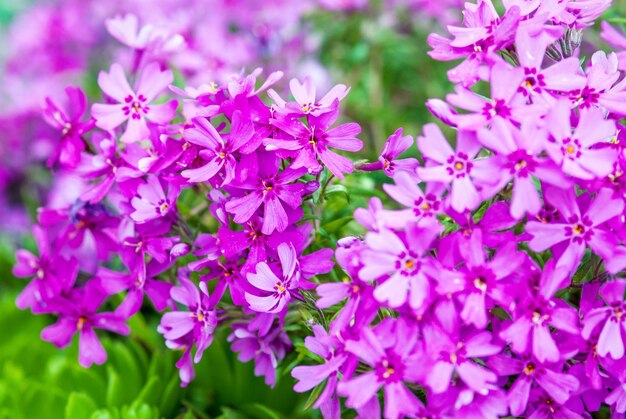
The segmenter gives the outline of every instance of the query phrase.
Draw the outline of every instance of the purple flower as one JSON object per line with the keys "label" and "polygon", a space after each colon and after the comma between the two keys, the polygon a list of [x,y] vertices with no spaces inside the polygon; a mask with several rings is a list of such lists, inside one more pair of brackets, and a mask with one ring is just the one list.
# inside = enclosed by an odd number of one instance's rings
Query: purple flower
{"label": "purple flower", "polygon": [[535,114],[545,106],[541,104],[527,105],[525,96],[519,93],[519,88],[525,80],[524,70],[518,67],[513,67],[504,62],[499,62],[491,68],[490,80],[491,86],[491,98],[485,98],[464,87],[457,85],[455,94],[451,94],[446,97],[447,101],[454,106],[470,112],[453,116],[453,122],[459,129],[474,130],[480,129],[497,118],[519,123],[531,115]]}
{"label": "purple flower", "polygon": [[429,124],[424,127],[424,135],[417,138],[418,147],[427,162],[425,166],[417,169],[418,176],[425,182],[435,182],[450,186],[450,192],[448,196],[448,202],[453,209],[459,212],[476,209],[481,201],[479,192],[474,184],[473,177],[479,173],[480,167],[476,167],[475,157],[480,150],[480,146],[476,140],[475,134],[467,131],[459,131],[457,141],[457,151],[453,151],[437,125]]}
{"label": "purple flower", "polygon": [[[231,349],[239,354],[237,359],[242,362],[247,362],[254,359],[255,371],[255,376],[264,376],[266,384],[272,387],[276,384],[276,369],[279,361],[285,358],[288,351],[291,347],[291,343],[287,334],[279,327],[274,326],[272,322],[269,325],[270,329],[264,333],[254,327],[254,320],[248,324],[237,324],[233,325],[233,333],[228,337],[228,341],[232,342]],[[273,316],[269,319],[273,320]]]}
{"label": "purple flower", "polygon": [[624,293],[626,289],[626,283],[618,279],[603,284],[600,290],[600,295],[605,302],[606,306],[595,308],[589,311],[583,318],[583,322],[582,337],[589,340],[594,330],[599,329],[600,331],[596,350],[598,355],[602,357],[609,355],[614,359],[621,359],[624,355],[624,341],[622,333],[626,332],[626,326],[622,318],[626,309],[626,304],[624,301]]}
{"label": "purple flower", "polygon": [[236,173],[237,159],[234,153],[251,139],[254,132],[252,123],[237,110],[233,113],[231,130],[227,137],[222,137],[206,118],[194,118],[194,127],[185,130],[184,138],[191,143],[202,147],[198,155],[209,162],[197,169],[189,169],[182,172],[182,176],[189,179],[189,182],[203,182],[211,179],[223,170],[221,184],[229,184],[235,177]]}
{"label": "purple flower", "polygon": [[511,296],[506,294],[508,286],[512,278],[519,272],[521,265],[527,260],[523,253],[517,252],[517,243],[511,243],[503,244],[489,261],[485,251],[485,246],[481,230],[476,230],[460,248],[465,264],[455,272],[441,272],[437,275],[439,279],[437,290],[439,294],[450,296],[455,295],[460,300],[463,307],[460,316],[465,323],[473,325],[483,330],[488,324],[488,315],[487,311],[495,302],[505,307],[510,304]]}
{"label": "purple flower", "polygon": [[247,281],[258,290],[255,294],[245,292],[245,298],[252,310],[262,313],[277,313],[282,311],[293,297],[293,293],[296,293],[299,287],[300,273],[296,251],[291,244],[281,243],[277,250],[280,262],[281,272],[278,277],[266,262],[259,262],[256,266],[256,273],[247,273]]}
{"label": "purple flower", "polygon": [[443,213],[444,207],[441,197],[443,190],[434,183],[427,184],[425,193],[420,187],[416,178],[405,172],[399,172],[394,177],[395,184],[384,184],[383,188],[388,195],[403,206],[408,208],[399,210],[389,210],[383,209],[378,212],[378,217],[385,226],[393,228],[403,228],[409,221],[414,221],[419,224],[431,222],[436,215]]}
{"label": "purple flower", "polygon": [[413,138],[410,136],[402,136],[403,131],[400,127],[396,132],[387,139],[377,163],[371,163],[360,166],[360,170],[383,170],[386,175],[390,177],[394,177],[398,173],[402,171],[406,171],[410,173],[414,172],[418,165],[418,161],[414,158],[397,159],[401,154],[410,148],[413,144]]}
{"label": "purple flower", "polygon": [[144,223],[148,221],[167,216],[171,213],[175,213],[175,205],[180,191],[178,187],[174,185],[170,185],[167,195],[164,191],[158,176],[152,175],[147,177],[147,182],[142,184],[137,187],[137,196],[131,199],[131,204],[134,209],[130,216],[136,223]]}
{"label": "purple flower", "polygon": [[250,192],[244,196],[231,199],[225,206],[226,210],[234,215],[233,219],[237,224],[242,224],[250,220],[263,203],[264,212],[262,232],[268,236],[276,230],[280,232],[285,231],[289,223],[283,203],[293,209],[298,208],[301,204],[304,184],[298,182],[291,183],[306,173],[306,169],[295,169],[291,166],[278,174],[278,161],[273,158],[260,160],[258,177],[249,180],[245,183],[236,185],[236,187]]}
{"label": "purple flower", "polygon": [[557,362],[562,359],[562,355],[550,330],[551,327],[572,335],[579,335],[579,325],[577,312],[561,300],[553,297],[556,292],[566,286],[569,280],[567,270],[563,268],[555,268],[555,261],[550,261],[541,273],[538,286],[516,306],[516,311],[511,324],[503,328],[500,334],[501,338],[510,344],[512,351],[518,354],[531,354],[540,362]]}
{"label": "purple flower", "polygon": [[346,379],[344,376],[337,386],[339,394],[347,397],[346,406],[358,409],[364,406],[373,399],[377,402],[376,393],[383,387],[385,396],[384,418],[396,418],[415,415],[423,406],[422,402],[405,386],[404,381],[413,381],[419,376],[421,368],[418,367],[419,355],[413,351],[417,344],[416,331],[406,322],[402,320],[395,320],[391,326],[396,329],[394,334],[383,324],[373,330],[366,327],[362,329],[358,340],[347,340],[345,349],[357,357],[371,368],[368,372]]}
{"label": "purple flower", "polygon": [[477,393],[484,395],[488,394],[490,390],[495,389],[497,377],[492,371],[478,365],[473,359],[491,356],[500,352],[501,346],[493,342],[491,333],[486,331],[479,331],[448,334],[435,325],[424,329],[424,340],[428,355],[433,357],[430,364],[425,381],[429,388],[436,394],[447,392],[454,373],[470,388]]}
{"label": "purple flower", "polygon": [[106,196],[116,183],[119,184],[131,179],[140,177],[145,174],[134,168],[129,167],[125,160],[117,155],[116,141],[107,137],[103,137],[98,141],[94,141],[97,154],[93,155],[84,154],[78,169],[84,178],[89,179],[95,179],[100,178],[100,181],[87,190],[81,195],[81,199],[92,204],[98,203]]}
{"label": "purple flower", "polygon": [[528,245],[534,252],[542,252],[563,243],[565,247],[558,258],[558,266],[562,266],[571,272],[577,267],[582,258],[587,246],[603,258],[610,259],[617,244],[617,237],[603,226],[607,221],[621,214],[624,209],[624,201],[615,197],[613,191],[606,189],[601,189],[593,200],[583,214],[575,197],[573,188],[566,190],[546,187],[544,191],[546,198],[562,215],[564,219],[549,223],[531,221],[527,223],[526,230],[531,236]]}
{"label": "purple flower", "polygon": [[79,162],[81,157],[81,153],[85,148],[85,143],[82,136],[94,127],[94,121],[91,119],[85,122],[80,122],[85,113],[87,105],[87,100],[83,91],[79,88],[69,86],[65,90],[68,100],[63,102],[55,103],[50,97],[46,98],[43,113],[44,118],[49,125],[61,131],[61,140],[53,152],[48,159],[47,164],[51,167],[57,162],[62,166],[72,168],[76,167]]}
{"label": "purple flower", "polygon": [[448,26],[448,30],[453,37],[452,41],[436,34],[431,34],[428,38],[428,44],[434,49],[428,54],[436,60],[448,61],[466,58],[464,62],[448,72],[449,79],[454,83],[461,83],[465,86],[470,86],[478,80],[481,64],[492,59],[492,53],[505,48],[513,43],[514,34],[517,29],[520,19],[520,8],[514,5],[508,9],[504,16],[500,18],[491,0],[480,0],[476,3],[465,3],[464,18],[463,22],[466,27]]}
{"label": "purple flower", "polygon": [[579,381],[573,375],[557,372],[562,369],[560,364],[553,366],[541,363],[532,358],[526,358],[518,359],[503,355],[495,355],[488,360],[487,365],[501,376],[507,376],[518,375],[508,392],[507,399],[512,415],[523,416],[528,404],[531,389],[535,383],[540,387],[558,403],[565,403],[579,387]]}
{"label": "purple flower", "polygon": [[27,250],[21,249],[16,252],[16,263],[12,270],[14,276],[22,278],[34,277],[16,299],[16,304],[21,309],[31,308],[33,311],[45,306],[48,301],[71,289],[78,274],[78,262],[75,258],[67,259],[59,255],[54,240],[50,235],[48,231],[40,226],[34,225],[32,232],[39,250],[39,256],[35,256]]}
{"label": "purple flower", "polygon": [[122,68],[119,64],[113,64],[109,73],[101,72],[98,78],[98,84],[107,95],[118,102],[118,104],[95,104],[92,108],[92,114],[96,120],[96,126],[106,130],[112,130],[128,120],[126,130],[119,140],[125,143],[131,143],[147,139],[149,131],[146,120],[159,124],[166,124],[174,117],[177,106],[177,100],[162,104],[151,104],[154,98],[166,87],[172,83],[173,76],[171,71],[161,71],[157,63],[151,63],[143,69],[137,82],[135,90],[131,89]]}
{"label": "purple flower", "polygon": [[[176,347],[181,340],[185,343],[185,352],[181,361],[181,366],[186,365],[185,358],[190,356],[191,347],[195,344],[196,350],[193,360],[195,364],[200,362],[204,351],[212,343],[214,331],[218,323],[218,317],[215,307],[215,301],[211,299],[205,284],[200,283],[200,291],[192,281],[180,273],[179,278],[180,285],[171,288],[170,295],[173,300],[188,308],[186,311],[174,311],[165,313],[161,320],[158,330],[165,338],[169,346]],[[181,369],[180,375],[184,387],[193,376],[189,374],[189,365],[186,369]]]}
{"label": "purple flower", "polygon": [[607,43],[613,47],[622,50],[616,54],[617,56],[619,64],[619,69],[623,71],[626,70],[626,37],[623,33],[605,21],[601,22],[602,28],[601,36]]}
{"label": "purple flower", "polygon": [[556,31],[543,30],[536,34],[527,29],[520,28],[516,35],[515,47],[525,78],[519,90],[533,101],[538,97],[552,104],[555,100],[553,95],[557,92],[566,93],[583,88],[586,82],[578,57],[566,58],[542,70],[546,49],[555,42],[562,32],[554,33]]}
{"label": "purple flower", "polygon": [[551,158],[562,168],[563,172],[577,178],[586,180],[604,177],[611,172],[613,163],[618,156],[612,148],[598,148],[593,146],[616,136],[616,127],[614,121],[605,119],[602,111],[598,109],[580,109],[580,119],[577,126],[573,132],[570,123],[570,108],[567,102],[562,101],[553,107],[547,117],[547,126],[550,136],[546,146],[546,150]]}
{"label": "purple flower", "polygon": [[330,403],[332,398],[336,398],[335,392],[338,375],[340,369],[347,359],[347,354],[337,349],[342,346],[338,338],[330,335],[319,325],[314,325],[313,330],[314,336],[309,336],[305,338],[305,347],[310,351],[325,361],[324,364],[312,366],[299,366],[293,369],[291,375],[299,381],[294,387],[294,391],[299,392],[305,392],[310,390],[327,380],[324,390],[315,403],[314,407],[319,408],[326,403]]}
{"label": "purple flower", "polygon": [[126,336],[130,331],[123,318],[113,313],[96,313],[97,309],[105,299],[105,295],[100,292],[96,284],[92,281],[82,288],[76,288],[66,297],[60,297],[50,309],[59,312],[59,320],[54,324],[42,330],[41,338],[54,344],[58,347],[64,347],[69,344],[74,334],[79,333],[79,363],[84,367],[89,367],[94,363],[99,365],[104,363],[107,357],[106,353],[96,334],[94,329],[98,328],[108,330]]}
{"label": "purple flower", "polygon": [[344,99],[351,89],[342,84],[339,84],[335,86],[317,102],[316,97],[316,90],[313,79],[309,76],[304,78],[304,83],[300,83],[297,79],[292,79],[289,84],[291,91],[296,103],[286,103],[275,91],[271,90],[268,92],[270,97],[277,103],[279,112],[318,116],[328,112],[332,111],[336,103]]}
{"label": "purple flower", "polygon": [[367,234],[365,241],[367,247],[361,255],[364,266],[359,272],[359,278],[365,281],[370,281],[387,278],[375,288],[374,295],[377,300],[394,308],[400,307],[408,300],[411,308],[418,311],[422,310],[431,293],[431,279],[435,274],[429,258],[427,254],[434,240],[441,231],[439,224],[422,225],[408,225],[406,235],[406,243],[394,233],[386,229],[382,229],[378,232],[371,232]]}
{"label": "purple flower", "polygon": [[496,152],[496,156],[489,159],[485,166],[485,171],[490,173],[493,185],[484,185],[484,196],[492,197],[504,188],[509,182],[513,181],[513,188],[510,209],[511,215],[517,219],[521,219],[525,214],[535,215],[540,211],[542,206],[540,197],[536,187],[534,177],[538,178],[548,184],[563,188],[568,186],[569,180],[553,162],[548,158],[540,156],[545,147],[544,133],[528,125],[523,125],[521,130],[499,119],[495,119],[490,130],[484,129],[479,132],[478,138],[483,145]]}
{"label": "purple flower", "polygon": [[130,272],[124,273],[115,271],[102,267],[98,269],[96,276],[103,291],[110,295],[119,293],[123,291],[127,291],[125,299],[118,307],[115,312],[124,318],[129,318],[139,311],[143,302],[144,294],[147,294],[157,310],[162,311],[167,305],[170,294],[171,284],[154,278],[168,268],[170,264],[159,264],[155,259],[146,265],[144,258],[132,258],[122,254],[122,259]]}
{"label": "purple flower", "polygon": [[362,131],[357,123],[348,123],[329,129],[335,122],[339,116],[338,105],[335,103],[330,111],[318,116],[309,115],[307,119],[308,125],[293,116],[276,114],[272,122],[274,126],[286,134],[286,138],[270,138],[263,141],[267,150],[287,150],[295,153],[295,158],[291,166],[293,169],[306,168],[311,172],[318,170],[320,166],[318,159],[338,178],[343,179],[343,174],[353,173],[353,163],[348,159],[330,150],[329,147],[352,152],[356,152],[362,149],[363,142],[355,137]]}
{"label": "purple flower", "polygon": [[622,116],[624,115],[623,103],[626,98],[626,82],[621,77],[621,73],[618,68],[618,58],[616,54],[612,53],[608,55],[602,51],[598,51],[591,58],[590,66],[587,70],[587,82],[585,86],[578,90],[570,92],[570,101],[581,108],[599,107]]}

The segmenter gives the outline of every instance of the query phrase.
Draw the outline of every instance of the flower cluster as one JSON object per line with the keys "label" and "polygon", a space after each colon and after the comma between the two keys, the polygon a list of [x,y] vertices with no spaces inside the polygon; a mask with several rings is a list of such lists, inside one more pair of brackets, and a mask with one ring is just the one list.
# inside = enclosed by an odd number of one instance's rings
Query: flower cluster
{"label": "flower cluster", "polygon": [[[457,87],[445,100],[431,99],[427,107],[456,134],[452,148],[437,123],[426,125],[416,142],[423,161],[396,158],[414,143],[399,132],[390,137],[378,162],[361,165],[362,170],[383,170],[394,182],[383,187],[396,206],[387,210],[379,198],[372,198],[368,209],[356,210],[355,217],[366,230],[365,236],[340,239],[335,256],[344,273],[344,282],[319,284],[317,306],[334,317],[328,330],[317,324],[305,345],[322,364],[296,367],[291,373],[298,381],[295,391],[320,390],[316,404],[327,418],[340,418],[341,400],[362,417],[479,417],[584,418],[608,404],[613,418],[625,413],[624,295],[626,282],[618,275],[626,266],[624,169],[624,128],[619,122],[626,114],[626,87],[617,54],[598,51],[583,66],[579,51],[583,31],[611,4],[605,1],[505,1],[501,17],[490,0],[464,4],[464,27],[448,26],[451,39],[431,34],[432,57],[443,60],[464,60],[447,75]],[[624,38],[607,24],[603,36],[617,46]],[[487,98],[476,92],[491,91]]]}
{"label": "flower cluster", "polygon": [[[294,101],[286,100],[270,88],[282,78],[282,71],[273,72],[257,87],[261,70],[231,76],[226,83],[181,89],[173,85],[173,71],[144,57],[136,68],[126,69],[117,62],[97,77],[104,98],[89,109],[85,93],[78,87],[67,87],[65,101],[46,100],[45,119],[58,130],[59,143],[49,163],[80,179],[72,185],[76,191],[40,209],[33,232],[38,246],[37,255],[25,250],[18,251],[14,275],[32,279],[17,299],[19,308],[58,315],[58,322],[42,331],[42,338],[62,347],[69,344],[74,334],[79,334],[79,362],[84,366],[103,363],[107,356],[94,330],[98,328],[128,335],[127,320],[139,312],[147,298],[158,313],[167,309],[158,328],[170,348],[184,351],[178,365],[183,386],[194,377],[194,367],[220,327],[231,327],[233,348],[244,362],[254,358],[257,372],[272,386],[276,380],[276,365],[292,345],[281,327],[291,301],[306,300],[302,291],[315,287],[309,279],[332,268],[332,249],[308,249],[316,233],[313,224],[302,219],[315,210],[311,196],[319,189],[324,169],[339,178],[353,171],[352,161],[336,152],[361,150],[360,127],[355,123],[337,124],[340,102],[350,90],[341,84],[318,96],[310,78],[289,82]],[[143,29],[132,43],[129,38],[136,30],[135,20],[109,21],[110,32],[134,45],[146,36]],[[208,228],[193,232],[191,224],[209,218]],[[181,97],[177,100],[163,100],[174,93]],[[181,202],[194,207],[180,209]]]}
{"label": "flower cluster", "polygon": [[[149,7],[141,0],[112,0],[105,3],[91,0],[58,0],[21,5],[14,10],[20,10],[7,28],[1,26],[0,34],[5,40],[0,60],[3,81],[0,85],[0,127],[4,134],[0,139],[0,147],[4,152],[0,158],[0,207],[5,215],[0,222],[0,231],[22,233],[28,228],[29,220],[20,200],[21,196],[33,195],[35,203],[45,202],[62,187],[55,183],[50,187],[45,183],[46,175],[34,176],[45,161],[56,173],[55,180],[65,176],[63,166],[78,163],[66,159],[75,157],[78,151],[68,152],[69,148],[82,149],[83,144],[75,139],[88,127],[75,125],[78,120],[63,120],[80,116],[81,107],[54,109],[64,104],[67,84],[74,85],[93,77],[93,70],[101,67],[103,62],[117,62],[134,72],[152,62],[175,66],[190,84],[226,84],[230,75],[245,67],[288,68],[296,77],[312,70],[322,83],[328,78],[325,71],[310,54],[316,44],[300,21],[315,8],[311,1],[274,0],[270,2],[206,0],[158,0],[151,2]],[[66,92],[75,99],[69,104],[81,106],[80,92]],[[69,122],[74,132],[64,132],[60,139],[58,134]],[[42,102],[46,115],[45,121],[41,117]]]}

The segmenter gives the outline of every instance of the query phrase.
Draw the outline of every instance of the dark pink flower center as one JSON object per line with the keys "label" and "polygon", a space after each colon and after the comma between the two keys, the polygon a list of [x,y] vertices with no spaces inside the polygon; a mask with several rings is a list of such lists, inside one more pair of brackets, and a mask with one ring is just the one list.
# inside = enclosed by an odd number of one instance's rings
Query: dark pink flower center
{"label": "dark pink flower center", "polygon": [[135,98],[131,95],[127,96],[124,100],[126,104],[122,109],[125,115],[130,115],[134,119],[141,119],[142,113],[146,115],[150,108],[146,105],[147,99],[141,94]]}

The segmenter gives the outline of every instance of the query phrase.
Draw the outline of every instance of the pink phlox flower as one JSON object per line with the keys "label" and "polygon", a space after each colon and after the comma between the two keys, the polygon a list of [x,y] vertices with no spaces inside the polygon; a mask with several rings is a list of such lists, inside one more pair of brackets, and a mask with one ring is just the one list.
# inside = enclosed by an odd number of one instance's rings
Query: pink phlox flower
{"label": "pink phlox flower", "polygon": [[163,217],[167,217],[171,214],[175,214],[176,210],[176,201],[180,192],[180,188],[175,185],[170,184],[167,195],[162,186],[161,180],[155,175],[149,175],[145,184],[144,182],[137,187],[137,195],[131,199],[131,204],[134,210],[129,216],[137,223],[142,223]]}
{"label": "pink phlox flower", "polygon": [[556,263],[552,260],[546,265],[541,273],[537,291],[530,290],[529,295],[522,297],[522,301],[517,304],[512,323],[501,330],[500,337],[510,345],[513,352],[521,355],[532,354],[539,362],[557,362],[562,359],[562,355],[551,331],[551,327],[576,336],[580,334],[578,315],[576,311],[561,300],[553,297],[557,291],[569,285],[568,270],[560,267],[555,267]]}
{"label": "pink phlox flower", "polygon": [[59,318],[56,323],[43,329],[41,333],[41,338],[52,343],[58,347],[68,346],[74,334],[79,333],[79,363],[84,367],[89,367],[93,364],[101,365],[106,361],[107,355],[95,332],[96,328],[102,329],[127,336],[131,331],[121,316],[108,312],[97,313],[97,310],[107,296],[101,292],[95,282],[91,281],[81,288],[75,288],[66,296],[60,297],[56,304],[50,307],[50,311],[55,311],[59,313]]}
{"label": "pink phlox flower", "polygon": [[51,167],[57,162],[62,166],[72,168],[77,166],[81,157],[81,153],[85,148],[85,144],[83,135],[95,127],[95,121],[91,118],[86,121],[81,121],[85,113],[87,106],[87,99],[84,93],[80,88],[70,86],[65,89],[67,100],[60,102],[55,102],[49,97],[45,98],[45,103],[43,107],[43,116],[47,123],[53,127],[61,131],[61,138],[59,143],[48,159],[47,164]]}
{"label": "pink phlox flower", "polygon": [[159,64],[153,62],[145,67],[140,73],[134,91],[129,85],[123,70],[119,64],[113,64],[109,73],[101,72],[98,78],[98,84],[106,95],[119,103],[115,104],[93,104],[92,109],[92,114],[96,120],[96,125],[100,128],[110,131],[127,121],[126,129],[120,140],[125,143],[131,143],[147,139],[151,133],[145,120],[150,121],[158,125],[168,124],[174,117],[178,103],[174,100],[167,103],[159,104],[151,103],[161,91],[173,82],[173,74],[169,70],[161,71]]}
{"label": "pink phlox flower", "polygon": [[208,163],[196,169],[189,169],[182,172],[183,177],[188,178],[189,182],[202,182],[213,179],[218,173],[221,179],[216,183],[221,185],[228,184],[235,178],[238,160],[235,152],[251,139],[254,132],[252,122],[243,117],[240,111],[234,111],[231,130],[227,137],[220,135],[210,122],[204,118],[193,119],[195,127],[185,130],[184,138],[189,142],[202,147],[198,155]]}
{"label": "pink phlox flower", "polygon": [[283,115],[276,113],[272,121],[273,125],[287,134],[289,138],[269,138],[263,141],[267,150],[288,150],[293,152],[295,157],[292,165],[293,169],[305,167],[310,173],[321,167],[318,158],[336,177],[343,179],[345,174],[353,173],[353,162],[331,150],[330,147],[345,151],[354,152],[360,151],[363,146],[363,142],[355,137],[362,131],[357,123],[345,123],[334,128],[330,128],[336,121],[339,115],[337,100],[329,111],[318,116],[307,115],[307,125],[292,115]]}
{"label": "pink phlox flower", "polygon": [[350,408],[360,409],[373,399],[378,404],[376,394],[382,387],[384,391],[384,417],[395,419],[413,415],[423,407],[423,403],[406,387],[405,382],[414,382],[420,379],[420,369],[418,365],[420,358],[416,330],[407,322],[401,319],[388,320],[373,328],[365,327],[361,330],[359,339],[346,341],[345,350],[372,368],[365,373],[348,378],[344,376],[337,386],[338,394],[347,397],[346,404]]}
{"label": "pink phlox flower", "polygon": [[449,187],[449,192],[447,196],[447,203],[455,210],[459,212],[476,209],[481,201],[480,194],[474,180],[474,176],[479,176],[482,168],[479,163],[477,166],[475,158],[480,149],[480,145],[477,141],[474,133],[467,131],[459,131],[457,138],[456,152],[452,149],[438,126],[434,124],[424,125],[424,135],[417,138],[418,147],[427,163],[423,166],[417,168],[418,177],[427,183],[432,182],[443,184]]}
{"label": "pink phlox flower", "polygon": [[256,266],[256,273],[248,273],[247,279],[250,284],[257,289],[255,294],[245,292],[245,298],[252,310],[263,313],[277,313],[282,311],[298,291],[300,278],[300,272],[298,264],[298,258],[295,250],[291,244],[283,243],[279,245],[277,250],[279,258],[281,271],[279,275],[275,273],[266,262],[259,262]]}
{"label": "pink phlox flower", "polygon": [[546,119],[549,136],[546,148],[549,156],[562,168],[563,172],[574,177],[585,180],[605,177],[611,173],[617,154],[613,148],[600,148],[596,146],[615,138],[617,134],[616,126],[614,121],[605,119],[603,112],[599,109],[581,109],[578,124],[574,130],[570,123],[570,109],[567,103],[561,101],[549,111]]}
{"label": "pink phlox flower", "polygon": [[604,21],[601,23],[602,27],[601,37],[610,45],[614,48],[621,50],[617,54],[618,61],[619,65],[618,66],[621,71],[626,71],[626,36],[623,32],[608,23],[608,22]]}
{"label": "pink phlox flower", "polygon": [[322,114],[332,111],[333,106],[335,106],[335,101],[339,102],[345,98],[351,89],[342,84],[339,84],[330,89],[330,91],[320,99],[316,101],[316,88],[313,79],[308,75],[301,84],[297,79],[292,79],[289,84],[295,102],[286,102],[273,90],[268,91],[268,95],[273,99],[277,106],[276,108],[278,112],[291,114],[320,116]]}
{"label": "pink phlox flower", "polygon": [[406,239],[402,240],[399,236],[387,229],[368,233],[365,239],[366,249],[362,252],[363,267],[358,274],[360,279],[368,282],[381,280],[374,291],[374,295],[377,300],[393,308],[397,308],[408,302],[413,310],[423,310],[431,294],[431,280],[436,275],[430,260],[428,253],[435,239],[441,231],[441,227],[437,222],[432,224],[420,226],[413,224],[407,225]]}
{"label": "pink phlox flower", "polygon": [[511,216],[520,220],[525,214],[536,215],[542,208],[541,198],[537,189],[535,179],[539,179],[548,184],[563,188],[568,186],[571,181],[563,174],[561,170],[551,159],[541,156],[546,147],[545,133],[531,124],[523,124],[521,129],[515,127],[501,119],[495,119],[490,129],[484,129],[479,132],[478,139],[486,147],[495,152],[495,156],[489,158],[484,170],[490,175],[483,177],[483,198],[492,197],[502,190],[509,182],[513,181],[512,195],[510,207]]}
{"label": "pink phlox flower", "polygon": [[526,232],[531,235],[528,245],[534,252],[542,252],[563,243],[564,248],[558,258],[558,265],[563,267],[570,271],[574,271],[580,262],[587,247],[589,247],[604,259],[611,259],[618,243],[617,236],[604,226],[607,221],[621,214],[625,208],[622,200],[615,197],[613,191],[606,189],[600,190],[586,209],[581,210],[579,201],[582,205],[581,197],[577,202],[574,189],[570,188],[566,190],[546,186],[543,191],[547,201],[557,208],[564,219],[550,223],[539,221],[531,221],[526,224]]}

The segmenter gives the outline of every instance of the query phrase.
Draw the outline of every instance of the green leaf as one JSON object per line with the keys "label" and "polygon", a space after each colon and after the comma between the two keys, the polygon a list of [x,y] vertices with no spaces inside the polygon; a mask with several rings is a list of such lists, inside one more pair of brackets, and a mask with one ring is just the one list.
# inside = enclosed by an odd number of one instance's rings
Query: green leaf
{"label": "green leaf", "polygon": [[281,419],[281,417],[278,413],[264,405],[257,403],[253,403],[255,404],[246,405],[241,408],[242,411],[246,413],[250,417],[257,419]]}
{"label": "green leaf", "polygon": [[114,407],[121,406],[127,398],[124,393],[125,391],[122,381],[116,371],[111,365],[107,365],[107,374],[108,382],[106,398],[108,408],[109,407]]}
{"label": "green leaf", "polygon": [[324,382],[315,387],[311,392],[305,404],[303,409],[305,410],[309,410],[315,403],[318,399],[322,392],[324,388],[326,383]]}
{"label": "green leaf", "polygon": [[97,407],[94,401],[90,397],[83,393],[73,392],[69,396],[66,408],[65,415],[66,419],[83,419],[89,417],[96,411]]}
{"label": "green leaf", "polygon": [[333,184],[326,188],[325,195],[326,196],[336,195],[343,196],[346,201],[346,202],[350,202],[350,198],[349,193],[347,189],[344,185],[338,184]]}
{"label": "green leaf", "polygon": [[163,387],[161,380],[158,376],[149,377],[148,381],[138,396],[133,403],[133,406],[139,405],[145,403],[152,405],[156,404],[158,401],[160,396],[162,395]]}

